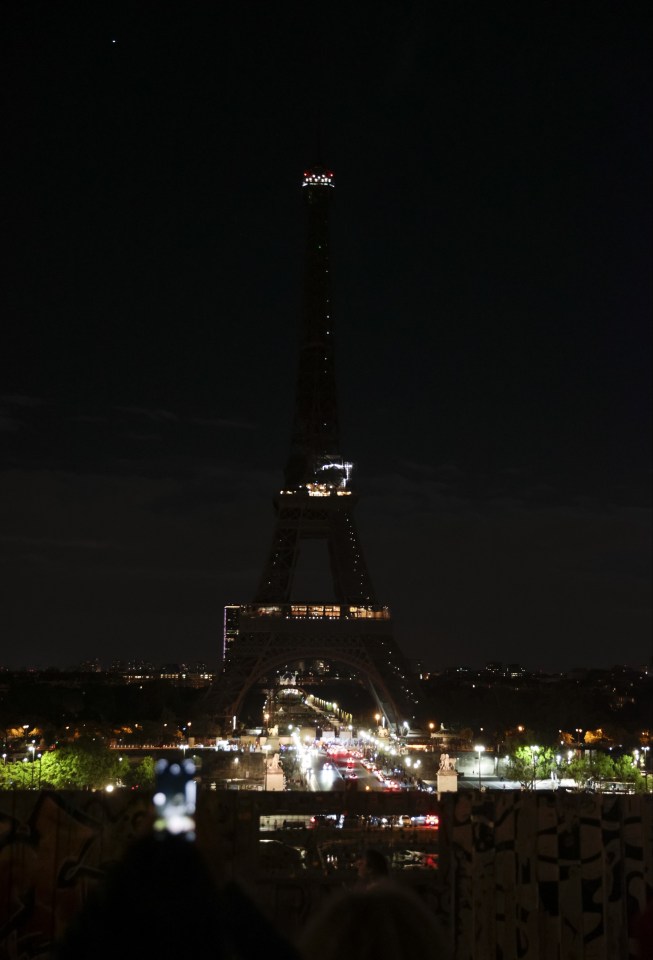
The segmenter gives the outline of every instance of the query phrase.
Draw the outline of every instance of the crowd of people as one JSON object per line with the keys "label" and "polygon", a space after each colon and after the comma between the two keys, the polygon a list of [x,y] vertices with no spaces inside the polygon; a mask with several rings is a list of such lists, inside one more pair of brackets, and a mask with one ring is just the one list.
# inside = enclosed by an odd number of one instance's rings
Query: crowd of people
{"label": "crowd of people", "polygon": [[243,888],[234,882],[220,882],[213,867],[192,843],[182,836],[153,833],[135,842],[106,876],[57,946],[55,960],[169,960],[204,958],[216,960],[260,960],[261,956],[294,960],[401,960],[418,957],[448,960],[445,939],[434,918],[419,897],[393,880],[383,853],[370,848],[359,859],[355,884],[332,893],[294,941],[275,926]]}

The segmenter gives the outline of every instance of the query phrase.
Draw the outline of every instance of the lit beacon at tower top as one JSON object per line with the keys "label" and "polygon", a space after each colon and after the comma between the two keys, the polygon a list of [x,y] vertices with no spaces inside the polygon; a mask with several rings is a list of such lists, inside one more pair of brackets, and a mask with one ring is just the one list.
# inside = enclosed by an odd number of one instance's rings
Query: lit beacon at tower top
{"label": "lit beacon at tower top", "polygon": [[303,187],[312,187],[316,186],[329,187],[334,188],[333,176],[333,172],[320,165],[317,165],[304,172]]}

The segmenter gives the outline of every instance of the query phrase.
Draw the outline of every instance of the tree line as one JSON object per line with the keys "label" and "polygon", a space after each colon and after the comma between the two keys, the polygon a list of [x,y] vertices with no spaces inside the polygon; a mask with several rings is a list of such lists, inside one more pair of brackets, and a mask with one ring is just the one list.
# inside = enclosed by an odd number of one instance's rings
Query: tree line
{"label": "tree line", "polygon": [[600,789],[608,783],[619,783],[634,788],[636,792],[644,792],[647,788],[647,778],[639,769],[633,757],[628,754],[614,758],[607,754],[599,751],[586,751],[581,754],[574,753],[571,757],[563,757],[550,748],[534,748],[522,746],[513,750],[509,757],[505,772],[508,779],[517,781],[525,790],[534,787],[537,781],[553,779],[572,779],[579,790]]}
{"label": "tree line", "polygon": [[0,769],[0,789],[69,789],[73,790],[86,789],[96,790],[119,786],[130,788],[148,788],[154,785],[154,761],[152,757],[145,757],[135,763],[111,749],[101,740],[88,737],[41,752],[36,747],[28,749],[27,755],[19,760],[6,758]]}

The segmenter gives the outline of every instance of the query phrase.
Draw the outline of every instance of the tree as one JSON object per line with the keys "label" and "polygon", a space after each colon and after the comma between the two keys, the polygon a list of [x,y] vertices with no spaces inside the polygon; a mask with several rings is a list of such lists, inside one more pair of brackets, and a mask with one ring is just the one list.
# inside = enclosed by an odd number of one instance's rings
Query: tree
{"label": "tree", "polygon": [[594,783],[599,785],[603,782],[615,779],[615,770],[613,760],[608,754],[597,751],[593,751],[590,760],[590,767]]}
{"label": "tree", "polygon": [[506,775],[510,779],[519,781],[522,787],[526,789],[533,787],[535,781],[549,779],[555,766],[555,758],[552,750],[548,747],[535,749],[525,746],[516,748],[510,756],[506,770]]}
{"label": "tree", "polygon": [[608,739],[605,734],[603,729],[600,727],[594,730],[586,730],[584,738],[584,742],[589,745],[604,743]]}
{"label": "tree", "polygon": [[78,774],[80,785],[90,788],[103,788],[109,783],[116,780],[120,775],[120,766],[117,754],[108,748],[105,743],[96,739],[83,743],[79,742],[76,744],[78,761]]}
{"label": "tree", "polygon": [[11,761],[2,765],[0,783],[3,789],[14,789],[23,790],[28,789],[32,786],[33,770],[30,762],[25,759],[21,761]]}
{"label": "tree", "polygon": [[53,761],[48,760],[46,767],[42,774],[42,781],[58,789],[101,789],[120,777],[121,773],[119,758],[115,751],[111,751],[102,740],[94,738],[81,738],[71,744],[67,744],[45,757],[54,757]]}
{"label": "tree", "polygon": [[508,779],[518,781],[524,789],[531,787],[533,775],[533,769],[532,758],[527,747],[518,747],[509,758],[506,770],[506,775]]}
{"label": "tree", "polygon": [[41,758],[41,772],[40,783],[43,788],[62,788],[60,764],[59,761],[59,751],[46,751]]}
{"label": "tree", "polygon": [[638,792],[643,791],[646,789],[645,780],[637,766],[631,755],[623,755],[614,761],[615,780],[620,782],[632,784]]}
{"label": "tree", "polygon": [[[125,769],[121,771],[123,783],[127,786],[136,787],[143,789],[148,789],[154,785],[155,779],[155,762],[153,756],[145,756],[137,763],[133,765],[127,764]],[[120,767],[125,767],[124,760]]]}
{"label": "tree", "polygon": [[594,786],[599,786],[603,782],[615,779],[615,768],[612,759],[606,754],[596,751],[588,755],[575,756],[566,764],[566,771],[569,777],[574,780],[579,790],[586,790]]}

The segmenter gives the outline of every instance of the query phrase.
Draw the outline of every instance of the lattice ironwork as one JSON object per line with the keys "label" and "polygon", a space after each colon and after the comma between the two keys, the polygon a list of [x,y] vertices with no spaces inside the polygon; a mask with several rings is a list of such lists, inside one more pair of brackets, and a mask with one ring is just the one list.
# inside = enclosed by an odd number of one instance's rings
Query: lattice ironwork
{"label": "lattice ironwork", "polygon": [[[366,681],[379,708],[393,727],[413,712],[406,664],[394,640],[388,611],[377,621],[375,612],[362,618],[356,611],[371,610],[377,602],[352,513],[358,498],[351,487],[352,464],[344,460],[339,451],[339,424],[335,377],[333,324],[329,272],[329,209],[333,185],[333,173],[318,165],[305,173],[303,188],[307,210],[307,229],[302,320],[294,415],[290,451],[284,474],[284,488],[275,499],[276,523],[272,544],[253,605],[242,606],[237,632],[232,627],[223,674],[216,690],[222,717],[236,717],[249,687],[285,664],[301,660],[325,660],[347,664]],[[317,616],[300,623],[290,604],[301,540],[318,539],[327,543],[332,586],[339,612],[338,617]]]}
{"label": "lattice ironwork", "polygon": [[237,716],[248,691],[256,683],[273,677],[278,668],[298,660],[326,660],[347,665],[366,683],[377,705],[391,726],[397,728],[406,716],[405,706],[410,696],[410,681],[392,636],[390,619],[369,622],[346,619],[331,621],[307,620],[300,623],[274,618],[261,618],[256,624],[247,613],[248,607],[242,609],[241,631],[223,679],[223,694],[227,717]]}

